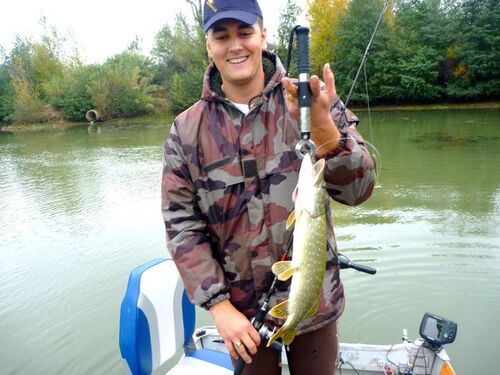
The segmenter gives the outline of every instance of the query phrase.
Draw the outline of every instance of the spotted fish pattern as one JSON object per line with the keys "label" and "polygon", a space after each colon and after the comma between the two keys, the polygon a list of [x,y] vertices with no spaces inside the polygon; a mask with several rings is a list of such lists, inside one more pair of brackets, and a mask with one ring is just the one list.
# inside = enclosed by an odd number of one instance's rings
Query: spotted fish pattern
{"label": "spotted fish pattern", "polygon": [[327,195],[325,190],[324,177],[325,160],[321,159],[313,165],[310,155],[305,155],[299,174],[298,183],[294,192],[295,208],[288,220],[287,226],[291,227],[294,223],[293,238],[293,259],[278,262],[273,265],[272,270],[279,280],[285,281],[292,277],[289,299],[275,306],[269,311],[269,315],[287,320],[269,340],[267,346],[271,345],[273,341],[282,338],[284,344],[288,345],[293,341],[299,325],[303,320],[316,314],[325,271],[326,253],[326,203]]}
{"label": "spotted fish pattern", "polygon": [[[176,264],[191,302],[203,307],[219,297],[228,295],[234,306],[250,318],[255,315],[274,277],[271,267],[281,256],[290,234],[286,227],[286,221],[294,207],[291,195],[297,183],[301,161],[295,153],[295,145],[300,138],[298,125],[287,111],[283,85],[284,69],[276,55],[264,51],[263,62],[267,85],[262,93],[251,101],[247,116],[225,98],[222,90],[220,74],[213,64],[207,68],[201,99],[174,119],[165,145],[162,184],[162,211],[165,224],[168,250]],[[374,163],[356,127],[358,120],[348,109],[342,117],[343,104],[337,96],[330,112],[343,138],[340,146],[324,158],[325,188],[329,196],[338,202],[349,205],[359,204],[371,195],[374,184]],[[313,330],[338,318],[344,309],[344,295],[335,253],[327,252],[319,304],[316,315],[302,322],[299,333]],[[290,282],[282,282],[270,301],[271,307],[288,298]],[[327,238],[332,248],[336,249],[328,198],[326,205]],[[267,323],[271,327],[283,324],[283,320],[269,316]]]}

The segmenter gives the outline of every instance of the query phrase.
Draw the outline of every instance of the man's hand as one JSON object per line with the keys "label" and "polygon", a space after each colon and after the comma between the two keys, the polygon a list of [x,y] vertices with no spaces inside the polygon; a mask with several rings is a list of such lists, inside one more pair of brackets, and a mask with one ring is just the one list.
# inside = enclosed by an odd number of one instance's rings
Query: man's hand
{"label": "man's hand", "polygon": [[[328,63],[323,68],[323,74],[324,84],[323,86],[318,76],[314,75],[310,77],[310,86],[312,94],[311,103],[311,138],[316,145],[317,149],[317,155],[320,157],[336,147],[340,138],[340,134],[330,114],[330,110],[336,95],[335,79]],[[294,80],[288,78],[284,78],[283,83],[286,92],[287,104],[288,109],[294,119],[298,122],[300,116],[298,102],[298,87],[294,84]]]}
{"label": "man's hand", "polygon": [[257,351],[257,347],[260,343],[261,339],[259,334],[250,321],[231,304],[228,299],[212,306],[210,312],[217,328],[231,356],[237,359],[241,356],[246,363],[251,363],[251,359],[249,353],[254,355]]}

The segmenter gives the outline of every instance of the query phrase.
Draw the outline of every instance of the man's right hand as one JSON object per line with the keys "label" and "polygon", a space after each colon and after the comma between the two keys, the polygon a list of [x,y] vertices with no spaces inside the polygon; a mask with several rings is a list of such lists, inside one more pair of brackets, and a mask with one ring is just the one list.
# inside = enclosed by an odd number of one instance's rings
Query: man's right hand
{"label": "man's right hand", "polygon": [[210,312],[217,328],[230,354],[233,358],[237,359],[241,356],[246,363],[251,363],[250,354],[255,354],[257,351],[257,346],[260,344],[261,338],[258,332],[248,319],[232,305],[229,300],[225,300],[210,307]]}

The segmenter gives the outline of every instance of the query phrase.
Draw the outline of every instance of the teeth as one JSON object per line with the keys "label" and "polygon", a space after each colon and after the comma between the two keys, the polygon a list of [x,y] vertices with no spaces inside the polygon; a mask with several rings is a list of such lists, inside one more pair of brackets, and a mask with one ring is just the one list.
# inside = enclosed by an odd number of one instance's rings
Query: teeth
{"label": "teeth", "polygon": [[238,58],[230,59],[227,61],[230,63],[241,63],[245,61],[246,61],[247,57],[242,57]]}

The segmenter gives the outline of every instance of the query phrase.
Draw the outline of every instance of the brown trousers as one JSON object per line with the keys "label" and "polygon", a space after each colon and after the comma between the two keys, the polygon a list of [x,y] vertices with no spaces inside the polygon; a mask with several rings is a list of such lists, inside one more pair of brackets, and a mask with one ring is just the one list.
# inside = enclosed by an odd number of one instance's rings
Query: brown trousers
{"label": "brown trousers", "polygon": [[[333,322],[315,331],[296,336],[287,353],[288,363],[291,375],[334,375],[338,349],[337,327],[337,323]],[[242,375],[281,375],[280,359],[281,353],[275,349],[266,347],[267,341],[263,340],[258,348],[258,352],[252,356],[252,363],[246,365]],[[233,364],[236,365],[236,361],[232,358]]]}

